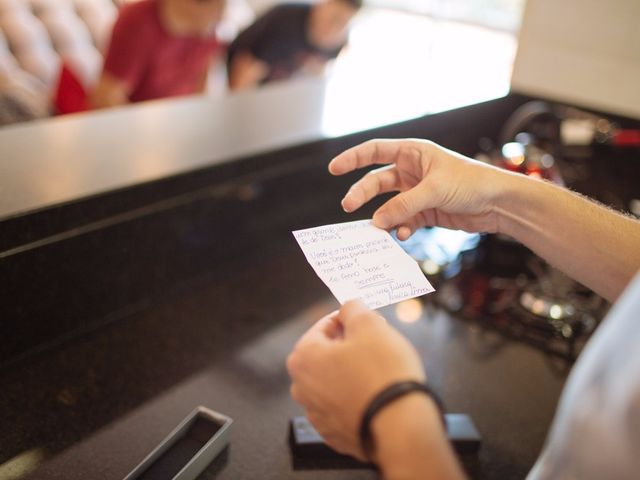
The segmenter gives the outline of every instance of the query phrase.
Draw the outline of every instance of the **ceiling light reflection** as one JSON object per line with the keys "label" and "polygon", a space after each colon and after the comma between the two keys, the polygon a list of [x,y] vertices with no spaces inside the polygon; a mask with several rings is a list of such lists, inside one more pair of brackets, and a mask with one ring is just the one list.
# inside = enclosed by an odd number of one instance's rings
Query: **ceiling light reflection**
{"label": "ceiling light reflection", "polygon": [[422,316],[423,312],[423,305],[421,301],[415,298],[413,299],[409,299],[401,302],[396,305],[395,310],[396,317],[402,322],[408,324],[417,322]]}

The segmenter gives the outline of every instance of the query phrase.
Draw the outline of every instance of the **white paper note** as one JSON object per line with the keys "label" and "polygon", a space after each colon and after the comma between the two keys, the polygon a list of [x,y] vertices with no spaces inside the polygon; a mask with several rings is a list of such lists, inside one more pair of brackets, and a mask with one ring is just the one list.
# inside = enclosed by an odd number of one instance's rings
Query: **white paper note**
{"label": "white paper note", "polygon": [[292,232],[311,266],[341,304],[353,299],[360,299],[370,308],[378,308],[407,299],[433,292],[435,290],[425,277],[415,260],[410,257],[386,231],[373,226],[370,219],[352,222],[323,226]]}

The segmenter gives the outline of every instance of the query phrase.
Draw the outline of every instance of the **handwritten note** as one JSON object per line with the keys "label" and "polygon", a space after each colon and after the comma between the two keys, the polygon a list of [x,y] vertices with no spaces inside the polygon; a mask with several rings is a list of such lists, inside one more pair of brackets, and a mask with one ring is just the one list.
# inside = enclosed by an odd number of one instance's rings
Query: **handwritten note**
{"label": "handwritten note", "polygon": [[407,299],[433,292],[434,289],[425,277],[415,260],[410,257],[386,231],[373,226],[370,220],[358,221],[317,227],[292,232],[311,266],[341,304],[353,299],[360,299],[370,308],[378,308]]}

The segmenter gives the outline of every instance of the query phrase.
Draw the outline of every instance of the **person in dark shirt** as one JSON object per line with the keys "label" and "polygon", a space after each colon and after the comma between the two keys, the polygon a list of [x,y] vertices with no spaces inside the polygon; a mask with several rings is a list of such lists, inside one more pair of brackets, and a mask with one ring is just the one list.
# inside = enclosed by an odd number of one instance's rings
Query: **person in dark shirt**
{"label": "person in dark shirt", "polygon": [[349,24],[362,5],[362,0],[321,0],[316,3],[286,3],[274,7],[256,21],[236,38],[229,47],[227,65],[229,88],[233,90],[248,88],[278,80],[288,79],[299,72],[321,73],[329,60],[334,59],[345,45],[347,40]]}

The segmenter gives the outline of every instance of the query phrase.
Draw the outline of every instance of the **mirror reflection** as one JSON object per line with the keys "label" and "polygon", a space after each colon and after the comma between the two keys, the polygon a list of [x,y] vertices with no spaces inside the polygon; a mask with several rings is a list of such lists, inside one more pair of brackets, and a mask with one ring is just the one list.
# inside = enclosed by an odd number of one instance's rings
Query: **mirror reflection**
{"label": "mirror reflection", "polygon": [[[330,134],[392,122],[500,96],[507,92],[524,0],[318,0],[310,2],[286,2],[274,0],[3,0],[0,4],[0,126],[153,100],[198,95],[221,97],[280,83],[312,77],[328,82],[323,130]],[[379,101],[374,112],[370,107],[370,98]]]}

